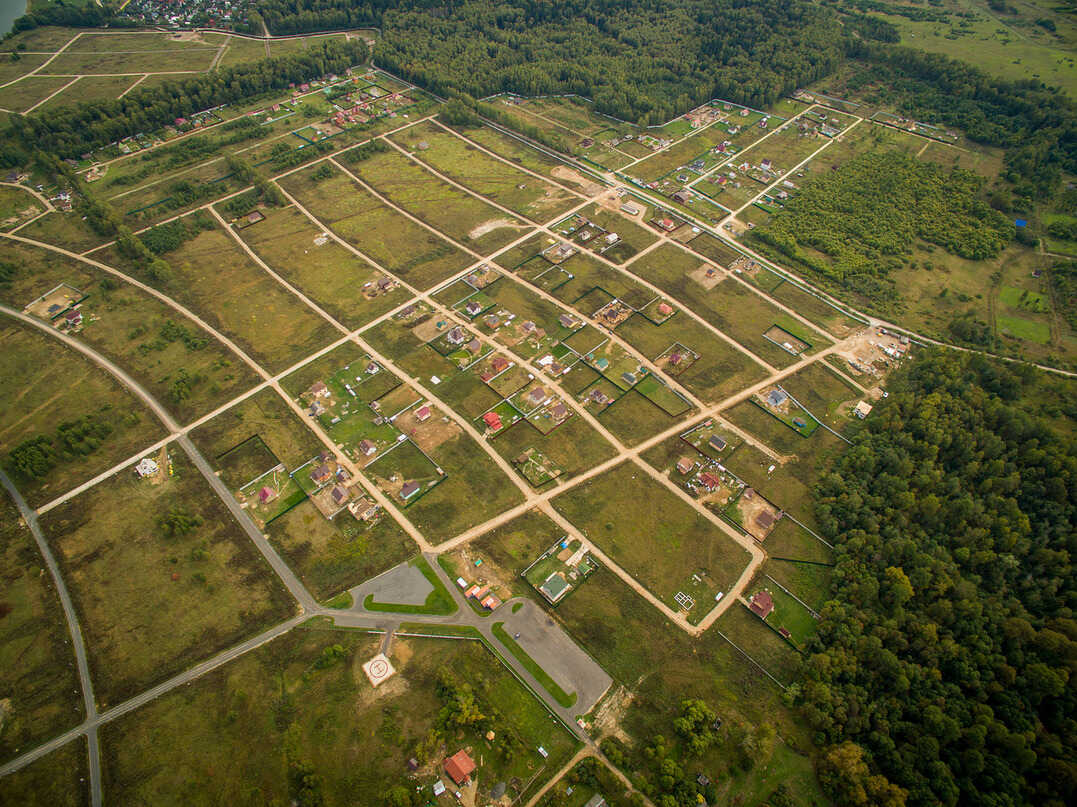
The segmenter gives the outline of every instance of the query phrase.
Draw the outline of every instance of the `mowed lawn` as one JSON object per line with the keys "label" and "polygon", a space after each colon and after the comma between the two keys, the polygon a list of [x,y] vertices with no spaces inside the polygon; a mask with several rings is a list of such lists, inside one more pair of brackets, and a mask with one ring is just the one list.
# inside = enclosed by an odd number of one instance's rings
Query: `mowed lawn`
{"label": "mowed lawn", "polygon": [[[295,605],[266,562],[180,448],[173,444],[168,452],[173,473],[157,484],[128,472],[111,477],[45,515],[40,521],[60,564],[77,609],[88,652],[98,706],[104,709],[293,614]],[[185,523],[170,530],[162,521],[167,518],[174,524]]]}
{"label": "mowed lawn", "polygon": [[[708,591],[725,592],[735,582],[748,560],[747,552],[720,529],[649,476],[641,467],[630,461],[602,475],[586,482],[554,499],[553,506],[640,582],[673,608],[679,608],[673,598],[696,574],[705,575]],[[711,609],[706,601],[697,603],[691,615],[694,619]]]}
{"label": "mowed lawn", "polygon": [[257,376],[238,356],[193,321],[147,293],[92,266],[42,248],[12,243],[0,248],[0,253],[18,269],[8,285],[0,287],[0,299],[18,309],[64,282],[89,295],[81,305],[84,320],[78,337],[128,372],[181,422],[191,420],[241,393],[257,382]]}
{"label": "mowed lawn", "polygon": [[382,268],[421,290],[430,288],[474,262],[469,255],[381,202],[341,172],[319,181],[313,178],[314,170],[308,169],[289,176],[281,182],[282,187],[291,194],[318,219]]}
{"label": "mowed lawn", "polygon": [[229,235],[217,228],[202,232],[168,255],[174,271],[174,278],[168,285],[167,291],[232,338],[250,355],[270,371],[278,372],[333,340],[339,332],[248,257]]}
{"label": "mowed lawn", "polygon": [[[0,319],[0,401],[0,462],[31,506],[39,506],[105,470],[166,435],[159,421],[145,406],[109,374],[48,335],[4,317]],[[13,470],[10,452],[25,441],[40,437],[49,439],[56,465],[34,478]],[[70,449],[57,429],[79,422],[110,430],[91,444],[74,438]]]}
{"label": "mowed lawn", "polygon": [[[288,761],[310,765],[326,804],[384,804],[390,788],[432,784],[434,776],[425,773],[415,781],[407,771],[406,762],[440,724],[439,713],[446,702],[440,693],[439,676],[470,687],[478,713],[493,718],[471,726],[449,725],[440,729],[433,747],[417,756],[432,763],[462,748],[471,748],[481,789],[518,777],[523,783],[523,800],[546,780],[542,775],[526,786],[543,766],[549,776],[567,762],[577,743],[479,642],[396,638],[389,655],[397,674],[374,691],[360,667],[378,652],[379,638],[356,632],[315,627],[296,630],[194,682],[108,724],[102,735],[104,785],[119,803],[166,805],[203,804],[206,781],[212,781],[215,802],[246,805],[254,792],[258,803],[290,803],[295,791],[289,787]],[[497,734],[494,743],[484,739],[487,724]],[[547,760],[538,755],[540,745],[550,754]]]}
{"label": "mowed lawn", "polygon": [[394,149],[347,166],[349,170],[394,204],[463,245],[484,255],[494,252],[524,234],[529,225],[448,183]]}
{"label": "mowed lawn", "polygon": [[[326,240],[326,234],[293,206],[268,210],[266,220],[237,231],[238,235],[272,268],[349,329],[355,329],[407,300],[408,293],[399,286],[388,294],[376,294],[376,282],[386,276],[333,239]],[[364,291],[371,294],[369,300]]]}
{"label": "mowed lawn", "polygon": [[577,198],[562,188],[518,169],[509,163],[492,157],[473,144],[432,121],[426,121],[394,134],[390,139],[407,150],[412,156],[461,184],[534,222],[542,223],[562,215],[576,203]]}
{"label": "mowed lawn", "polygon": [[[78,723],[83,717],[83,702],[67,625],[59,600],[28,527],[21,523],[15,505],[5,493],[0,500],[0,577],[3,581],[2,608],[0,622],[0,688],[11,701],[11,711],[6,713],[0,741],[0,761],[5,761]],[[6,790],[8,782],[6,777],[0,787]]]}

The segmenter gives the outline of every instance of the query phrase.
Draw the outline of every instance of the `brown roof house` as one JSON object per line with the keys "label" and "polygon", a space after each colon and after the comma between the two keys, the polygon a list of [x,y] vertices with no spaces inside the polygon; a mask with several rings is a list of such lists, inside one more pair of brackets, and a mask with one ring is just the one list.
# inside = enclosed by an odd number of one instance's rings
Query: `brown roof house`
{"label": "brown roof house", "polygon": [[762,619],[765,620],[774,609],[774,604],[771,596],[768,591],[762,590],[754,594],[750,600],[750,610]]}

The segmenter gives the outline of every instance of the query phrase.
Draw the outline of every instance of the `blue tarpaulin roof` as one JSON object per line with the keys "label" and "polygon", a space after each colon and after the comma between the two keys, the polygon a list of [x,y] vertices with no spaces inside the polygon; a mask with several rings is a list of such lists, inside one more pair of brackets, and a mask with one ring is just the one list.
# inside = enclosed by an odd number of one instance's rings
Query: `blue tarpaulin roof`
{"label": "blue tarpaulin roof", "polygon": [[1015,225],[1020,228],[1023,228],[1027,226],[1027,220],[1019,218],[1015,220]]}

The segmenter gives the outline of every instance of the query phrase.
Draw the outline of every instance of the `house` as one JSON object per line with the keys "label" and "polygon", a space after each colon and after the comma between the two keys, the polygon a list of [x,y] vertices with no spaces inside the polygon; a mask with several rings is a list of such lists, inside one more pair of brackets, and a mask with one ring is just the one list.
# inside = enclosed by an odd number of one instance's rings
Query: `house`
{"label": "house", "polygon": [[461,345],[465,340],[465,335],[463,329],[458,326],[451,329],[446,336],[447,341],[452,345]]}
{"label": "house", "polygon": [[342,505],[347,502],[350,496],[346,488],[344,488],[338,485],[339,486],[334,486],[331,492],[331,496],[334,502],[338,505]]}
{"label": "house", "polygon": [[549,575],[539,588],[539,590],[547,599],[551,604],[555,603],[565,595],[571,586],[561,572],[554,572]]}
{"label": "house", "polygon": [[599,389],[593,389],[589,395],[590,400],[596,404],[603,405],[607,403],[610,399]]}
{"label": "house", "polygon": [[671,367],[675,367],[679,365],[683,359],[682,353],[675,352],[670,355],[668,360]]}
{"label": "house", "polygon": [[673,312],[673,308],[668,304],[664,302],[660,302],[656,308],[657,313],[661,316],[665,317],[671,315]]}
{"label": "house", "polygon": [[489,429],[496,431],[501,429],[503,425],[499,415],[495,412],[490,411],[483,415],[482,418]]}
{"label": "house", "polygon": [[500,317],[496,314],[491,313],[484,317],[483,321],[486,326],[491,329],[496,329],[501,323]]}
{"label": "house", "polygon": [[424,422],[430,418],[432,414],[432,410],[429,405],[425,405],[416,410],[415,417],[418,422]]}
{"label": "house", "polygon": [[365,456],[371,456],[376,452],[377,448],[376,444],[367,439],[362,439],[359,444],[359,451]]}
{"label": "house", "polygon": [[781,406],[789,397],[788,393],[779,388],[771,391],[767,396],[767,401],[770,406],[775,407]]}
{"label": "house", "polygon": [[676,227],[676,223],[669,217],[665,217],[658,222],[658,226],[664,230],[669,231],[673,231]]}
{"label": "house", "polygon": [[308,390],[313,397],[327,397],[330,395],[330,391],[325,383],[321,381],[316,381]]}
{"label": "house", "polygon": [[712,492],[721,487],[722,481],[720,477],[710,472],[703,472],[699,478],[700,482],[707,490]]}
{"label": "house", "polygon": [[611,245],[616,243],[619,239],[619,235],[615,232],[611,232],[606,235],[604,239],[607,245]]}
{"label": "house", "polygon": [[379,365],[372,361],[366,365],[365,371],[368,375],[372,375],[377,373],[381,369]]}
{"label": "house", "polygon": [[528,400],[533,404],[536,405],[540,403],[546,399],[547,394],[543,387],[539,386],[532,389],[527,395]]}
{"label": "house", "polygon": [[566,313],[559,314],[559,323],[566,328],[573,328],[578,324],[578,320],[570,314]]}
{"label": "house", "polygon": [[568,413],[568,408],[563,402],[559,402],[550,409],[550,413],[554,418],[559,420],[564,418]]}
{"label": "house", "polygon": [[360,499],[352,501],[348,504],[348,508],[352,515],[364,522],[372,520],[377,514],[380,508],[376,503],[362,496]]}
{"label": "house", "polygon": [[631,202],[627,202],[621,205],[621,210],[631,216],[639,215],[642,211],[640,208]]}
{"label": "house", "polygon": [[750,610],[762,619],[765,620],[774,609],[774,604],[771,596],[768,591],[763,590],[758,592],[751,597],[750,602]]}
{"label": "house", "polygon": [[277,497],[277,491],[270,487],[266,486],[259,491],[259,501],[263,506]]}
{"label": "house", "polygon": [[77,327],[81,325],[83,320],[82,314],[80,310],[74,310],[68,312],[65,316],[65,322],[68,327]]}
{"label": "house", "polygon": [[447,789],[443,781],[439,779],[433,784],[432,791],[434,796],[436,797],[441,795],[446,792]]}
{"label": "house", "polygon": [[683,189],[673,194],[673,200],[681,204],[688,204],[692,197],[690,192],[686,189]]}
{"label": "house", "polygon": [[444,767],[446,774],[459,786],[466,784],[469,780],[476,767],[475,763],[464,750],[460,750],[455,754],[445,760]]}
{"label": "house", "polygon": [[325,484],[331,477],[330,469],[326,463],[323,463],[310,472],[310,476],[311,480],[318,485]]}
{"label": "house", "polygon": [[393,286],[393,280],[387,276],[383,276],[377,281],[377,285],[380,291],[385,291],[390,290]]}
{"label": "house", "polygon": [[718,435],[712,435],[708,441],[708,445],[718,451],[723,451],[727,444],[724,438]]}
{"label": "house", "polygon": [[477,316],[483,309],[482,305],[476,301],[470,301],[465,305],[465,310],[468,315],[472,317]]}
{"label": "house", "polygon": [[412,482],[407,482],[401,487],[400,494],[401,498],[406,501],[411,498],[419,492],[420,486],[418,482],[410,481]]}
{"label": "house", "polygon": [[136,465],[135,470],[139,477],[144,478],[153,476],[157,474],[159,469],[158,465],[152,458],[144,458]]}
{"label": "house", "polygon": [[777,517],[769,511],[764,510],[757,514],[754,519],[755,523],[760,529],[765,530],[771,529],[777,520]]}
{"label": "house", "polygon": [[601,795],[596,794],[587,801],[584,807],[607,807],[607,803]]}
{"label": "house", "polygon": [[633,386],[636,382],[636,378],[634,374],[626,371],[622,375],[622,379],[628,384]]}
{"label": "house", "polygon": [[858,418],[863,419],[872,411],[873,407],[864,401],[860,401],[854,409],[854,413]]}
{"label": "house", "polygon": [[488,610],[494,610],[501,605],[501,600],[495,595],[489,594],[479,602],[481,605]]}
{"label": "house", "polygon": [[510,363],[507,359],[502,356],[495,356],[491,362],[491,369],[496,373],[500,373],[509,367]]}
{"label": "house", "polygon": [[676,467],[678,471],[683,475],[688,475],[694,467],[694,462],[688,457],[683,457],[678,460]]}
{"label": "house", "polygon": [[537,329],[537,325],[532,321],[528,320],[521,323],[521,329],[526,333],[534,333]]}
{"label": "house", "polygon": [[466,349],[473,354],[478,354],[481,350],[481,344],[478,338],[474,338],[466,345]]}

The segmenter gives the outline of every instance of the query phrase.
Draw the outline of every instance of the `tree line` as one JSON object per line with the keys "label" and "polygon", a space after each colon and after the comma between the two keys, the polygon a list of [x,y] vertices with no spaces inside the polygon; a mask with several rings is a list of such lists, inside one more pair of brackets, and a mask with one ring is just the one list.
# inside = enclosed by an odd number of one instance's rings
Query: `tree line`
{"label": "tree line", "polygon": [[823,749],[820,777],[839,805],[1061,805],[1073,802],[1077,787],[1077,730],[1072,718],[1077,700],[1077,626],[1072,609],[1077,596],[1072,558],[1077,549],[1077,447],[1061,419],[1077,416],[1077,400],[1070,381],[1054,380],[1025,365],[1006,365],[981,357],[935,350],[888,378],[889,396],[863,425],[858,440],[820,481],[816,494],[819,523],[837,552],[832,588],[804,665],[804,677],[795,694]]}

